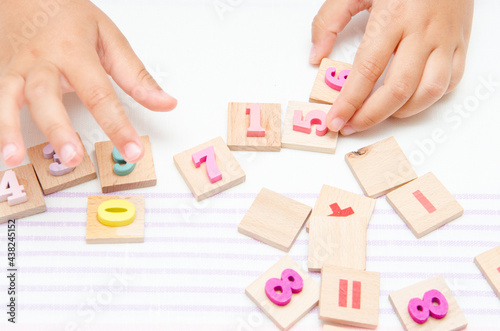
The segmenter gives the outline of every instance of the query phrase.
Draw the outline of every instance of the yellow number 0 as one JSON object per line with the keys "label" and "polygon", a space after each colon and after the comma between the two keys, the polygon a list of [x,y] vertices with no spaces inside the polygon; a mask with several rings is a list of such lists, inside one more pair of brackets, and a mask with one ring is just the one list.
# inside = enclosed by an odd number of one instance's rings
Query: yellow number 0
{"label": "yellow number 0", "polygon": [[116,227],[125,226],[130,224],[134,221],[135,217],[135,209],[134,205],[130,202],[125,200],[115,199],[106,201],[100,204],[98,208],[97,217],[100,223],[107,226]]}

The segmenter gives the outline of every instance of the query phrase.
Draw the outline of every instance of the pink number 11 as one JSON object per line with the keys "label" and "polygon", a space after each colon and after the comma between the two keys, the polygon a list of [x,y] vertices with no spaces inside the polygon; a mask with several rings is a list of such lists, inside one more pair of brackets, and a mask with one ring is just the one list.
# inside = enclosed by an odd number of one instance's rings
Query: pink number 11
{"label": "pink number 11", "polygon": [[196,153],[192,154],[192,158],[194,165],[195,163],[196,169],[200,167],[202,163],[206,163],[207,174],[211,183],[214,183],[222,179],[222,175],[220,171],[217,166],[215,157],[214,146],[210,146]]}

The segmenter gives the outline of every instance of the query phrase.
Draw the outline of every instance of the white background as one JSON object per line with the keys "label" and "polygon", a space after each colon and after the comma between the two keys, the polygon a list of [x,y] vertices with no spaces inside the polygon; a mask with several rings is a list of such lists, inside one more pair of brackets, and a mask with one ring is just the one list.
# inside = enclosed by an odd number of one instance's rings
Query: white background
{"label": "white background", "polygon": [[[317,70],[308,64],[311,22],[322,2],[273,0],[221,1],[234,4],[231,11],[217,13],[212,0],[144,1],[102,1],[94,2],[115,21],[146,65],[165,89],[180,100],[177,109],[168,114],[154,114],[144,109],[119,90],[120,98],[139,133],[150,135],[158,180],[156,187],[132,191],[146,195],[146,242],[142,244],[108,245],[85,245],[86,196],[100,194],[98,179],[47,197],[48,212],[18,221],[18,320],[25,329],[50,330],[115,330],[156,329],[209,330],[274,330],[274,326],[244,294],[244,288],[283,256],[282,252],[237,233],[237,226],[256,194],[264,186],[312,206],[323,183],[358,193],[362,192],[344,161],[345,153],[394,135],[420,176],[432,170],[466,209],[463,217],[418,241],[382,197],[378,199],[368,232],[368,270],[382,272],[379,330],[400,330],[401,326],[388,300],[388,293],[442,273],[468,319],[470,330],[496,329],[500,323],[500,302],[473,263],[474,256],[500,244],[499,201],[500,85],[478,96],[476,89],[487,81],[500,82],[498,23],[499,1],[477,0],[472,37],[464,79],[456,90],[426,112],[406,120],[389,120],[369,131],[339,140],[337,154],[329,155],[283,149],[280,153],[234,153],[247,175],[245,183],[222,194],[197,204],[173,164],[172,155],[218,136],[226,139],[227,103],[233,101],[282,103],[282,117],[289,100],[307,101]],[[75,95],[66,95],[65,102],[73,122],[95,164],[94,142],[108,140]],[[339,39],[331,58],[352,63],[368,17],[364,12],[356,17]],[[46,141],[24,109],[22,113],[23,132],[27,147]],[[289,254],[306,269],[307,235],[304,228]],[[297,324],[295,330],[321,330],[315,309]],[[0,265],[7,266],[6,224],[0,226]],[[6,303],[6,277],[0,277],[0,294]],[[431,142],[435,129],[445,135],[444,141]],[[1,313],[0,325],[6,326],[6,315]]]}

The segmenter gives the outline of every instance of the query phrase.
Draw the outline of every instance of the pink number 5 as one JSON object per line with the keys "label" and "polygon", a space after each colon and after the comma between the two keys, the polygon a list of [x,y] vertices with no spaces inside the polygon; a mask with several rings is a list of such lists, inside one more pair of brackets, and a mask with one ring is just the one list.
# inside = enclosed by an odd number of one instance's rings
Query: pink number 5
{"label": "pink number 5", "polygon": [[0,183],[0,202],[7,200],[9,206],[13,206],[27,201],[27,196],[24,190],[24,186],[19,184],[15,172],[11,170],[7,170],[4,174]]}
{"label": "pink number 5", "polygon": [[326,134],[328,130],[326,123],[326,113],[320,110],[314,110],[307,113],[305,121],[303,119],[303,113],[299,110],[295,110],[293,120],[293,130],[296,131],[303,132],[309,134],[311,133],[311,127],[313,124],[317,124],[316,133],[318,136],[322,136]]}
{"label": "pink number 5", "polygon": [[336,69],[333,67],[329,67],[331,68],[328,68],[325,74],[325,82],[329,87],[338,91],[340,91],[345,83],[346,80],[350,72],[350,70],[344,70],[339,73],[338,78],[335,78]]}
{"label": "pink number 5", "polygon": [[215,157],[214,146],[210,146],[192,155],[192,159],[196,167],[199,168],[203,162],[207,162],[206,163],[207,174],[211,183],[214,183],[222,179],[222,175],[220,171],[217,166]]}
{"label": "pink number 5", "polygon": [[248,129],[247,130],[247,137],[264,137],[265,135],[265,129],[261,127],[261,108],[260,104],[252,104],[246,108],[246,114],[250,114],[250,124]]}

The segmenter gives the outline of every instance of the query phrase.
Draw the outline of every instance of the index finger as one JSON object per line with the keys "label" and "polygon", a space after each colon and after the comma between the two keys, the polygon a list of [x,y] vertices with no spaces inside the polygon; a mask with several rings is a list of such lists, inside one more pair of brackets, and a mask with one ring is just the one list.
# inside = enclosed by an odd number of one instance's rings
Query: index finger
{"label": "index finger", "polygon": [[347,80],[338,97],[333,104],[327,116],[327,121],[329,129],[336,132],[340,131],[357,110],[360,109],[364,102],[372,91],[375,84],[384,71],[389,61],[401,38],[402,31],[391,22],[387,22],[386,27],[379,18],[382,14],[378,11],[374,9],[369,19],[364,37],[355,58],[352,69]]}

